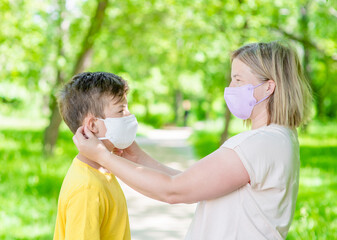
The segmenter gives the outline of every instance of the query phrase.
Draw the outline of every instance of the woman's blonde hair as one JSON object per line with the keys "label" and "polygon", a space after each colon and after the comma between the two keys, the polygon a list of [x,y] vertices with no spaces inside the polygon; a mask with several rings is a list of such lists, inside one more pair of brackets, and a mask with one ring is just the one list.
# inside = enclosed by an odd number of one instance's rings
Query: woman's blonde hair
{"label": "woman's blonde hair", "polygon": [[273,94],[268,99],[268,124],[274,123],[292,128],[294,128],[306,123],[309,119],[312,99],[311,88],[306,77],[304,76],[301,64],[295,50],[287,44],[277,41],[266,43],[255,43],[246,45],[233,52],[231,60],[238,59],[250,67],[253,73],[262,81],[274,80],[276,86]]}

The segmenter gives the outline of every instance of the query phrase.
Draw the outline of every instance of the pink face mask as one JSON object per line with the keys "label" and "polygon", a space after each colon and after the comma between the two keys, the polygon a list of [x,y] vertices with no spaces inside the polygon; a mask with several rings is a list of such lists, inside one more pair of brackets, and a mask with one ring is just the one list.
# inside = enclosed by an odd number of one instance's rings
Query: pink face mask
{"label": "pink face mask", "polygon": [[225,88],[224,97],[227,105],[231,113],[235,116],[241,119],[245,120],[249,118],[255,105],[256,105],[268,98],[270,95],[267,96],[257,102],[253,95],[254,91],[254,89],[265,83],[262,83],[255,86],[251,85],[253,84],[249,84],[239,87],[229,87]]}

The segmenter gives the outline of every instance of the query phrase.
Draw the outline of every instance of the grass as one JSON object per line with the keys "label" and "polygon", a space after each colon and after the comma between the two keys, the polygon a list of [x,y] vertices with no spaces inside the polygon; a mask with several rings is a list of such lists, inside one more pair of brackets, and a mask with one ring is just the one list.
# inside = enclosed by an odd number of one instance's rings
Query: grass
{"label": "grass", "polygon": [[[59,192],[64,176],[76,153],[76,149],[71,140],[72,134],[63,127],[61,131],[54,157],[46,158],[41,154],[42,143],[41,145],[42,133],[41,124],[37,122],[33,125],[15,122],[15,126],[0,124],[0,154],[2,162],[0,170],[0,239],[52,239],[57,209],[57,201]],[[288,239],[337,239],[337,166],[335,162],[337,158],[337,131],[336,124],[327,124],[313,123],[305,134],[300,134],[301,150],[301,172],[299,193],[294,220],[289,233]],[[208,128],[207,131],[197,130],[192,138],[197,154],[203,156],[218,147],[219,132]],[[232,135],[240,130],[234,125]],[[211,124],[214,128],[217,124]]]}
{"label": "grass", "polygon": [[44,158],[41,152],[41,148],[42,130],[22,129],[0,129],[0,153],[2,160],[2,166],[0,170],[0,239],[52,239],[52,237],[57,210],[57,201],[60,188],[65,174],[72,160],[76,153],[76,150],[71,140],[71,133],[67,131],[61,131],[55,154],[52,158]]}
{"label": "grass", "polygon": [[[41,127],[47,123],[43,120],[24,120],[0,116],[0,154],[2,162],[0,170],[0,240],[25,239],[52,239],[57,211],[57,204],[59,192],[65,175],[73,159],[77,155],[77,150],[72,141],[72,133],[62,124],[54,156],[45,159],[42,153],[42,148],[43,130]],[[145,132],[150,128],[146,126],[142,126]],[[141,132],[137,135],[142,135],[145,133]]]}
{"label": "grass", "polygon": [[[295,214],[287,239],[311,239],[322,239],[326,240],[337,239],[337,166],[336,162],[337,158],[337,123],[322,124],[324,123],[313,122],[309,127],[306,132],[299,134],[301,160],[300,181],[299,191]],[[215,129],[221,129],[215,124],[211,124],[211,128],[206,127],[206,130],[200,130],[195,132],[192,136],[191,141],[195,148],[196,154],[202,157],[208,154],[218,148],[220,132]],[[233,135],[243,128],[236,125],[230,135]]]}

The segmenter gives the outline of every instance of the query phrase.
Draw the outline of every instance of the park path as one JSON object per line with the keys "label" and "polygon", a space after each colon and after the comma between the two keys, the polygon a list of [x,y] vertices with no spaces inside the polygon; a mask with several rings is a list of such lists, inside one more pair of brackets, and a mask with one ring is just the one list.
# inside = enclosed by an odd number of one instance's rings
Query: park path
{"label": "park path", "polygon": [[[154,200],[146,197],[133,190],[119,180],[126,197],[128,206],[132,240],[175,240],[184,239],[185,236],[192,219],[195,210],[196,204],[180,204],[172,205]],[[137,137],[136,141],[149,154],[156,159],[171,167],[182,170],[193,164],[195,158],[192,147],[186,141],[192,131],[188,128],[174,128],[164,130],[151,130],[146,137]]]}

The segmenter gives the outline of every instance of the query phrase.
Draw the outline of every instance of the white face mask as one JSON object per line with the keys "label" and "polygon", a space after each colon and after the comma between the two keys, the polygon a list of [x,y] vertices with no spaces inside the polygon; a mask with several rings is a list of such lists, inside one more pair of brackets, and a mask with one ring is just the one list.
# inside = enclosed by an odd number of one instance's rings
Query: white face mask
{"label": "white face mask", "polygon": [[103,119],[97,118],[100,120],[104,121],[107,131],[105,135],[105,137],[97,138],[101,140],[106,139],[108,139],[116,148],[123,149],[124,149],[128,147],[132,144],[135,139],[138,126],[137,118],[133,115],[129,115],[129,116],[118,118],[109,118]]}

